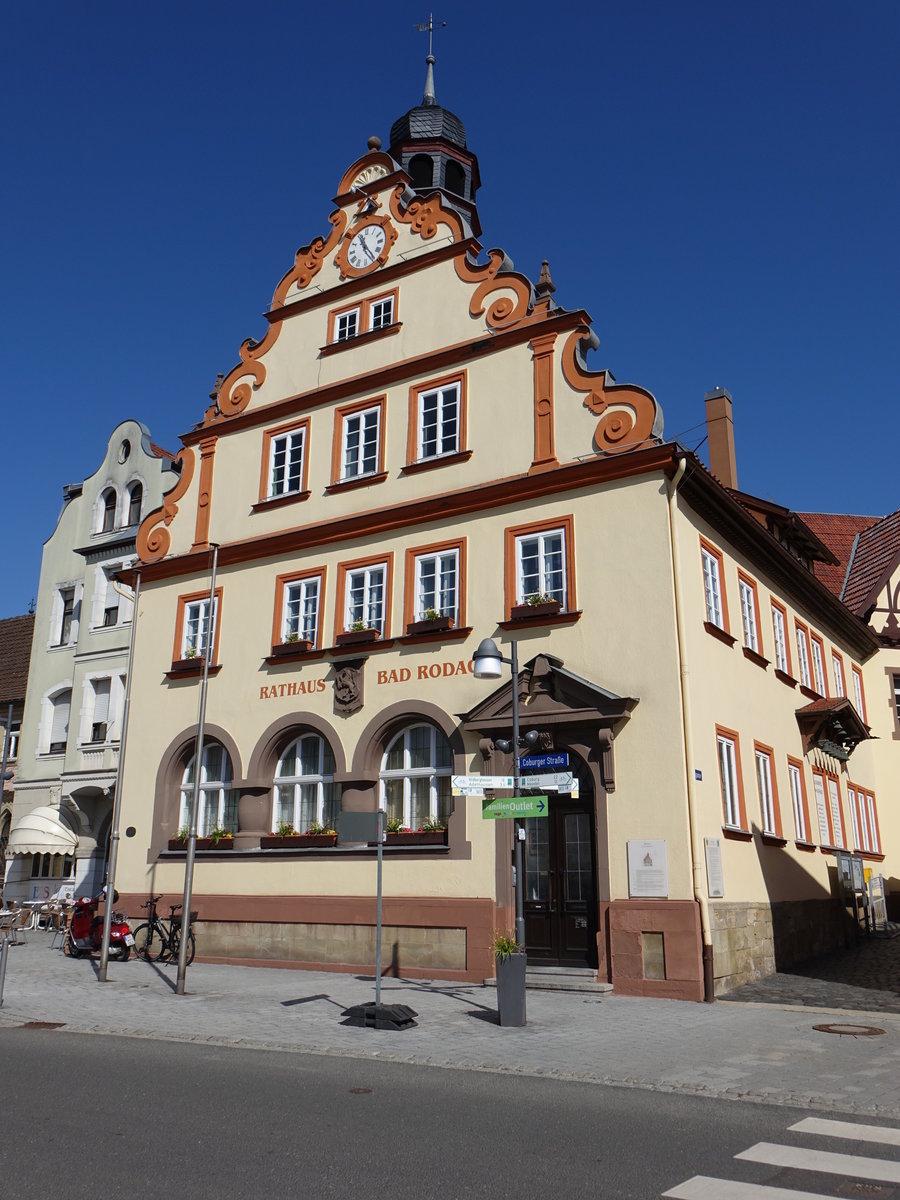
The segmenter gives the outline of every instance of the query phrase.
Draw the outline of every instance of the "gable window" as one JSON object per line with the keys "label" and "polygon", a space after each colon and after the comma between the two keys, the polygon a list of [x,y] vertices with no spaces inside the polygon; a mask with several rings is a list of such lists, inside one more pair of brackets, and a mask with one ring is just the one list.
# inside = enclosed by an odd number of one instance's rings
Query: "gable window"
{"label": "gable window", "polygon": [[[197,824],[197,834],[204,837],[209,835],[213,829],[220,828],[232,833],[237,831],[238,795],[232,788],[232,765],[229,755],[219,743],[211,742],[204,747],[199,782]],[[190,825],[195,779],[196,756],[192,756],[182,777],[179,829]]]}
{"label": "gable window", "polygon": [[102,499],[103,503],[101,523],[99,532],[104,533],[113,531],[115,527],[117,502],[117,495],[115,489],[109,488],[103,494]]}
{"label": "gable window", "polygon": [[61,604],[61,610],[58,628],[58,635],[55,644],[59,646],[70,645],[74,640],[75,587],[67,587],[60,590],[58,594]]}
{"label": "gable window", "polygon": [[360,312],[358,307],[337,315],[335,325],[335,340],[340,341],[344,341],[357,336],[359,329],[359,320]]}
{"label": "gable window", "polygon": [[372,301],[369,306],[369,329],[374,330],[385,328],[393,324],[394,304],[394,296],[390,295],[384,298]]}
{"label": "gable window", "polygon": [[717,730],[717,751],[725,828],[746,831],[746,817],[739,763],[739,742],[738,735],[732,731]]}
{"label": "gable window", "polygon": [[722,585],[723,569],[721,553],[709,544],[701,540],[701,549],[706,615],[706,620],[710,624],[728,633],[727,609]]}
{"label": "gable window", "polygon": [[377,630],[380,636],[384,636],[385,624],[385,594],[387,574],[387,563],[382,562],[375,564],[348,570],[346,574],[343,629],[348,632],[354,628],[368,628]]}
{"label": "gable window", "polygon": [[141,482],[136,482],[129,488],[128,497],[128,525],[135,525],[140,523],[143,496],[143,488]]}
{"label": "gable window", "polygon": [[778,806],[777,790],[772,771],[772,754],[771,749],[755,745],[755,761],[758,791],[762,821],[762,832],[771,836],[781,837],[781,824]]}
{"label": "gable window", "polygon": [[846,691],[843,664],[841,657],[837,652],[832,651],[832,660],[833,674],[835,686],[835,692],[838,697],[846,697]]}
{"label": "gable window", "polygon": [[51,701],[51,712],[48,753],[53,754],[65,754],[71,707],[71,690],[67,689],[58,693]]}
{"label": "gable window", "polygon": [[211,624],[212,630],[211,664],[216,662],[218,655],[222,588],[217,588],[210,622],[210,597],[208,592],[179,597],[179,605],[173,658],[177,660],[202,659],[207,653],[210,643]]}
{"label": "gable window", "polygon": [[274,789],[273,830],[280,824],[291,824],[296,832],[304,832],[315,822],[332,829],[340,806],[339,786],[334,783],[335,760],[331,748],[323,738],[315,734],[307,734],[300,737],[285,750],[277,764]]}
{"label": "gable window", "polygon": [[451,809],[451,786],[452,760],[450,745],[442,732],[431,725],[419,724],[405,729],[390,742],[382,760],[380,776],[382,805],[387,809],[388,820],[398,820],[408,829],[417,830],[427,821],[438,821],[446,825]]}
{"label": "gable window", "polygon": [[862,676],[861,672],[858,667],[853,666],[852,671],[855,705],[860,716],[864,722],[867,720]]}
{"label": "gable window", "polygon": [[459,609],[459,549],[455,546],[442,551],[416,556],[414,567],[414,602],[412,618],[416,622],[428,619],[431,614],[451,618],[458,623]]}
{"label": "gable window", "polygon": [[758,623],[756,586],[754,582],[739,573],[739,589],[741,605],[743,636],[743,643],[745,648],[756,654],[760,654],[760,640]]}
{"label": "gable window", "polygon": [[791,793],[796,839],[801,842],[809,842],[809,828],[808,805],[802,769],[802,765],[796,760],[788,759],[788,774]]}
{"label": "gable window", "polygon": [[775,649],[775,669],[790,677],[791,670],[788,644],[786,634],[786,613],[783,607],[773,600],[772,605],[772,618]]}
{"label": "gable window", "polygon": [[811,642],[813,677],[815,690],[823,697],[827,696],[827,689],[824,659],[824,646],[821,638],[812,633]]}
{"label": "gable window", "polygon": [[795,626],[795,630],[798,659],[799,680],[802,686],[811,689],[810,657],[808,634],[806,627],[797,622]]}
{"label": "gable window", "polygon": [[321,571],[300,575],[280,577],[276,583],[276,617],[275,644],[282,643],[309,642],[312,647],[319,645],[319,616],[323,585],[323,575]]}
{"label": "gable window", "polygon": [[351,307],[329,312],[328,323],[328,345],[332,346],[351,341],[366,334],[391,329],[395,326],[398,294],[395,290],[362,300]]}

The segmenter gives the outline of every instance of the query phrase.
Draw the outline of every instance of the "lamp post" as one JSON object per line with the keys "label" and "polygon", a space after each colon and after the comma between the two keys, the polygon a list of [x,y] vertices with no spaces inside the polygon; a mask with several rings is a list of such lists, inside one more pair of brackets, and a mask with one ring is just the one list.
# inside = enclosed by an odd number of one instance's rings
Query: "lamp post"
{"label": "lamp post", "polygon": [[[513,798],[520,796],[519,743],[519,714],[517,642],[510,640],[510,658],[503,657],[496,643],[490,637],[482,640],[473,655],[473,665],[476,678],[492,679],[499,678],[502,672],[502,664],[510,664],[512,675],[512,735]],[[515,935],[517,943],[524,949],[525,943],[524,900],[524,846],[525,832],[523,823],[517,818],[514,823],[515,915]]]}

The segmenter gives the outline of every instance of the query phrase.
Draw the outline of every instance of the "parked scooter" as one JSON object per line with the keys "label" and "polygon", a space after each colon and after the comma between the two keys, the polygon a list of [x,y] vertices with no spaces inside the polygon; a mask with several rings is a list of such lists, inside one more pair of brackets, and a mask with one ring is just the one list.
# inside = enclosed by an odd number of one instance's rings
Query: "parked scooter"
{"label": "parked scooter", "polygon": [[[67,936],[65,950],[73,958],[101,949],[103,933],[103,916],[97,914],[98,906],[106,899],[105,890],[94,898],[84,897],[77,900]],[[135,941],[124,915],[113,910],[111,920],[109,950],[109,958],[124,962],[128,960]],[[119,900],[118,892],[114,890],[112,900],[113,905]]]}

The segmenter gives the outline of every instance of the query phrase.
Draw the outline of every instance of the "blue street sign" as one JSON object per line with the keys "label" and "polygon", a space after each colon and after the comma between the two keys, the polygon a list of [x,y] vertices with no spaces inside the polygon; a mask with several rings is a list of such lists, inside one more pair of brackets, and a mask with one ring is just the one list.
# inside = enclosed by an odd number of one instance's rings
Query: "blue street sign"
{"label": "blue street sign", "polygon": [[569,755],[565,752],[538,755],[522,756],[519,760],[520,769],[555,769],[569,766]]}

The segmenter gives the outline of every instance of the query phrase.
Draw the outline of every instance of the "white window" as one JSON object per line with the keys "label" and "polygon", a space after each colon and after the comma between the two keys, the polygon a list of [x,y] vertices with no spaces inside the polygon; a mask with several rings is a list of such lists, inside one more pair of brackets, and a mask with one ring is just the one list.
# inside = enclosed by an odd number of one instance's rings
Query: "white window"
{"label": "white window", "polygon": [[93,743],[105,743],[108,739],[108,731],[110,711],[111,679],[107,677],[93,680],[91,684],[92,701],[92,708],[88,742]]}
{"label": "white window", "polygon": [[831,844],[824,780],[821,774],[813,772],[813,786],[819,832],[819,841],[822,846],[827,846]]}
{"label": "white window", "polygon": [[459,449],[460,399],[460,384],[458,382],[419,393],[418,402],[418,457],[420,461],[434,458],[447,454],[456,453]]}
{"label": "white window", "polygon": [[759,652],[757,629],[755,592],[752,586],[743,579],[739,579],[739,586],[742,616],[744,646],[755,653]]}
{"label": "white window", "polygon": [[370,329],[375,330],[388,327],[393,323],[394,297],[390,296],[379,300],[373,301],[370,307]]}
{"label": "white window", "polygon": [[732,828],[741,828],[741,817],[735,742],[727,736],[719,734],[717,738],[721,788],[725,821],[725,825]]}
{"label": "white window", "polygon": [[[209,597],[185,603],[181,653],[181,659],[198,657],[204,655],[210,642],[210,610]],[[213,609],[214,621],[217,616],[218,598]],[[213,636],[213,646],[215,641]]]}
{"label": "white window", "polygon": [[757,780],[761,811],[763,832],[772,835],[778,834],[777,828],[774,797],[771,770],[771,762],[769,754],[756,749],[755,755]]}
{"label": "white window", "polygon": [[284,586],[281,636],[283,642],[308,641],[314,645],[317,643],[320,596],[320,577],[316,576],[288,583]]}
{"label": "white window", "polygon": [[720,565],[718,557],[705,547],[701,547],[703,571],[707,621],[712,624],[724,629],[723,610],[721,600]]}
{"label": "white window", "polygon": [[445,825],[450,815],[452,762],[450,746],[442,732],[430,725],[422,724],[407,728],[391,741],[382,761],[381,774],[381,799],[390,821],[399,821],[410,830],[417,830],[427,821],[437,821]]}
{"label": "white window", "polygon": [[345,480],[375,473],[378,467],[379,455],[380,420],[381,409],[379,405],[347,415],[343,417],[343,441],[341,478]]}
{"label": "white window", "polygon": [[51,699],[51,710],[48,752],[52,754],[61,754],[65,752],[69,725],[71,706],[71,689],[66,689]]}
{"label": "white window", "polygon": [[440,616],[450,616],[456,621],[458,617],[459,553],[456,548],[419,557],[415,559],[415,601],[413,618],[416,622],[424,620],[428,614],[435,613]]}
{"label": "white window", "polygon": [[864,700],[862,686],[862,679],[861,674],[856,668],[852,668],[852,673],[854,689],[855,704],[860,717],[865,721],[866,717]]}
{"label": "white window", "polygon": [[788,771],[792,800],[794,820],[797,840],[802,841],[808,840],[804,802],[802,777],[800,768],[789,762]]}
{"label": "white window", "polygon": [[58,646],[72,645],[76,642],[78,633],[78,615],[80,607],[80,599],[77,594],[81,590],[74,585],[58,588],[54,596],[51,635],[51,645]]}
{"label": "white window", "polygon": [[842,661],[838,654],[834,653],[832,655],[833,674],[834,678],[836,695],[840,697],[845,697],[846,692]]}
{"label": "white window", "polygon": [[302,489],[305,443],[305,427],[271,437],[270,449],[268,497],[273,498],[298,492]]}
{"label": "white window", "polygon": [[273,831],[280,825],[290,824],[296,832],[304,833],[314,822],[332,829],[340,808],[339,787],[333,781],[335,763],[332,750],[324,739],[313,733],[300,737],[288,747],[278,762],[274,788]]}
{"label": "white window", "polygon": [[567,595],[565,567],[566,563],[565,530],[560,528],[516,538],[516,604],[523,604],[533,597],[558,600],[562,608],[566,609]]}
{"label": "white window", "polygon": [[825,673],[824,662],[821,644],[814,636],[811,641],[812,654],[813,676],[815,689],[821,697],[827,694],[825,679]]}
{"label": "white window", "polygon": [[[7,761],[11,763],[17,760],[20,735],[21,722],[15,721],[10,724],[7,737]],[[0,864],[1,869],[3,864]]]}
{"label": "white window", "polygon": [[797,625],[796,630],[796,638],[798,658],[799,679],[802,685],[808,688],[811,688],[811,680],[808,641],[806,631]]}
{"label": "white window", "polygon": [[830,810],[834,835],[834,845],[843,849],[845,845],[838,784],[834,778],[828,776],[828,793]]}
{"label": "white window", "polygon": [[[213,829],[219,828],[231,832],[237,832],[237,793],[232,790],[232,767],[229,755],[219,743],[211,742],[204,747],[199,784],[199,802],[197,818],[197,836],[208,836]],[[182,781],[179,829],[189,826],[195,779],[195,767],[196,757],[192,757],[185,770]]]}
{"label": "white window", "polygon": [[775,668],[785,674],[789,674],[784,612],[773,603],[772,608],[772,616],[775,651]]}
{"label": "white window", "polygon": [[878,833],[878,828],[874,794],[860,792],[860,808],[868,828],[868,845],[864,845],[864,849],[872,853],[881,853],[881,848]]}
{"label": "white window", "polygon": [[384,637],[386,564],[380,564],[348,571],[346,581],[344,629],[348,631],[354,627],[375,629]]}
{"label": "white window", "polygon": [[357,308],[343,313],[337,316],[335,326],[335,337],[336,341],[343,341],[356,337],[359,331],[359,322],[360,310]]}
{"label": "white window", "polygon": [[900,720],[900,675],[896,674],[893,677],[894,698],[895,710],[898,720]]}

